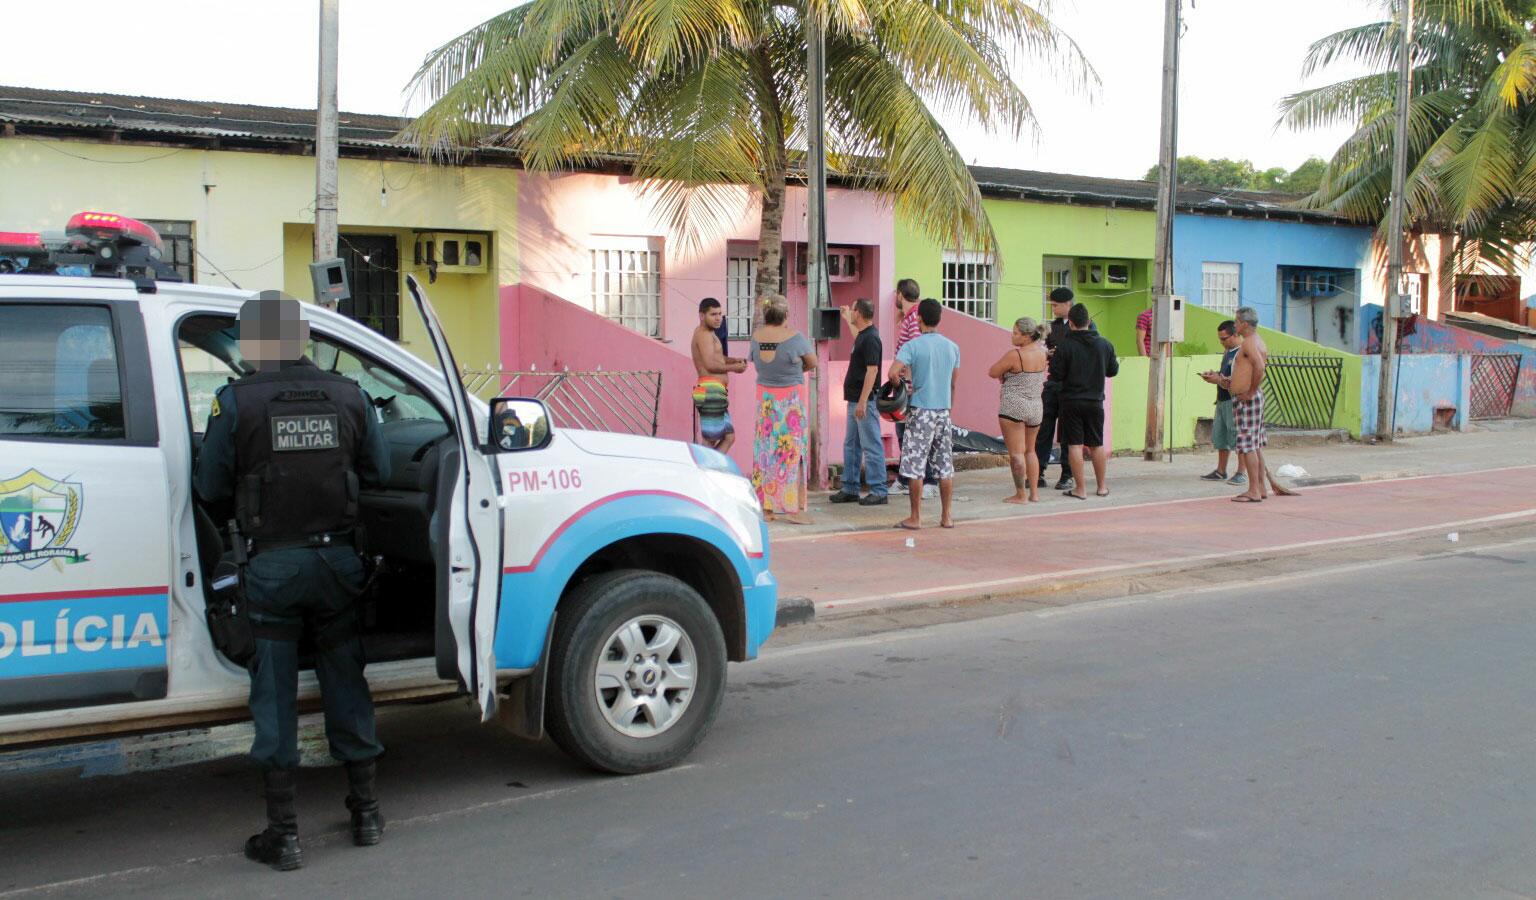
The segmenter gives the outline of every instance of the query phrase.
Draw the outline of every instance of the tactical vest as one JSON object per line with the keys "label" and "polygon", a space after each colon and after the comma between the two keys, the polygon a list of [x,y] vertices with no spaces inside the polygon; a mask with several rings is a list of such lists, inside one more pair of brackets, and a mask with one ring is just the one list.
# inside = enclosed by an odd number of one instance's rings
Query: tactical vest
{"label": "tactical vest", "polygon": [[369,409],[357,383],[304,362],[242,378],[232,384],[236,409],[235,438],[237,515],[244,537],[263,542],[304,541],[321,534],[349,532],[356,524],[359,486],[355,460],[363,441]]}

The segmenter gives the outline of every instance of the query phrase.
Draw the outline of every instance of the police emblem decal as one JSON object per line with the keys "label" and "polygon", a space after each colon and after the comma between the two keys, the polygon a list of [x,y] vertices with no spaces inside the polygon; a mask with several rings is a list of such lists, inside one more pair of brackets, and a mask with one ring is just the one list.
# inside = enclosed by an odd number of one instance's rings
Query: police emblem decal
{"label": "police emblem decal", "polygon": [[78,526],[83,508],[83,491],[81,483],[56,480],[33,468],[15,477],[0,481],[0,566],[15,564],[27,569],[35,569],[52,560],[68,563],[85,562],[87,557],[68,545]]}

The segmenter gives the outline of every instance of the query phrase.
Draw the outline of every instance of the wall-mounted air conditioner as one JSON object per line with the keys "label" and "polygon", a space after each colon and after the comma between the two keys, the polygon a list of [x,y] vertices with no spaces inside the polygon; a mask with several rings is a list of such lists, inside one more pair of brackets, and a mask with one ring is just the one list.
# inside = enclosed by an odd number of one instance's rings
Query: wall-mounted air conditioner
{"label": "wall-mounted air conditioner", "polygon": [[1096,259],[1080,259],[1075,262],[1077,290],[1086,291],[1121,291],[1130,289],[1132,268],[1130,260]]}
{"label": "wall-mounted air conditioner", "polygon": [[[863,276],[863,248],[829,246],[827,253],[828,280],[835,283],[842,282],[858,282]],[[796,283],[805,283],[807,275],[807,263],[809,254],[807,245],[802,243],[794,245]]]}
{"label": "wall-mounted air conditioner", "polygon": [[1327,298],[1335,296],[1342,290],[1341,274],[1337,272],[1297,270],[1290,273],[1286,280],[1286,291],[1292,298]]}
{"label": "wall-mounted air conditioner", "polygon": [[482,274],[488,271],[488,239],[482,234],[459,232],[422,232],[416,233],[413,260],[415,266],[435,269],[436,274]]}
{"label": "wall-mounted air conditioner", "polygon": [[833,282],[857,282],[862,276],[862,252],[859,248],[829,247],[827,261],[829,280]]}

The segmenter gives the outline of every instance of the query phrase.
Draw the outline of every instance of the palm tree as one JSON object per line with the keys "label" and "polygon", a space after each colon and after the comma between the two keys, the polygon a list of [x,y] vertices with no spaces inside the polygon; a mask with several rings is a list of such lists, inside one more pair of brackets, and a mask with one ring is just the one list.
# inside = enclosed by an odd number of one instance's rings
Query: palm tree
{"label": "palm tree", "polygon": [[1097,77],[1076,46],[1050,19],[1046,0],[585,0],[532,0],[491,19],[428,54],[410,87],[431,104],[406,131],[427,152],[450,155],[485,141],[517,149],[534,171],[621,160],[653,190],[674,229],[694,246],[738,219],[742,188],[754,189],[761,202],[757,293],[778,292],[784,198],[797,147],[804,147],[805,17],[817,16],[826,34],[826,127],[829,169],[853,185],[890,194],[897,212],[948,245],[992,250],[996,243],[978,188],[938,119],[938,112],[969,118],[1014,141],[1037,129],[1030,102],[1008,73],[1010,62],[1024,55],[1052,64],[1073,87],[1091,87]]}
{"label": "palm tree", "polygon": [[[1455,271],[1485,264],[1508,269],[1527,259],[1530,237],[1536,229],[1536,0],[1419,0],[1411,59],[1413,86],[1409,108],[1408,169],[1405,196],[1408,221],[1440,236],[1439,295],[1442,309],[1452,306]],[[1303,205],[1336,211],[1360,221],[1384,222],[1390,193],[1396,80],[1401,33],[1398,16],[1325,36],[1311,46],[1302,70],[1307,77],[1343,62],[1366,66],[1372,73],[1288,96],[1281,102],[1281,124],[1300,130],[1347,122],[1357,128],[1330,160],[1319,188]],[[1400,4],[1382,0],[1388,12]]]}

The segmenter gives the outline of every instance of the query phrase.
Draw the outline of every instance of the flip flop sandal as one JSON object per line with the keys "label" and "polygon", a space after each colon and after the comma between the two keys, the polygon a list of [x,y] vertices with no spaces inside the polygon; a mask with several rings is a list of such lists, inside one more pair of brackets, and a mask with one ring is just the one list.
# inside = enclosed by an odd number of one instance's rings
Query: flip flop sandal
{"label": "flip flop sandal", "polygon": [[919,526],[910,525],[904,522],[898,522],[893,525],[892,528],[914,531],[920,530]]}
{"label": "flip flop sandal", "polygon": [[1252,498],[1246,495],[1240,495],[1233,497],[1231,502],[1242,503],[1259,503],[1263,500]]}
{"label": "flip flop sandal", "polygon": [[1061,494],[1068,498],[1086,501],[1087,497],[1086,495],[1079,496],[1069,491],[1066,491]]}

